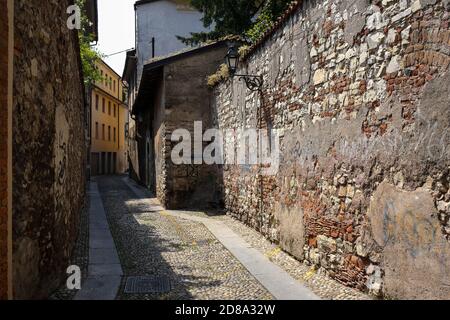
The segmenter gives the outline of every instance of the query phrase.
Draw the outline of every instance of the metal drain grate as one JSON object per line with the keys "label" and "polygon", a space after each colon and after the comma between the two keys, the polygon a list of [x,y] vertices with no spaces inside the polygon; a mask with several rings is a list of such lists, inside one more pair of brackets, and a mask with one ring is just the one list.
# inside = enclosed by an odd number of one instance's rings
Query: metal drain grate
{"label": "metal drain grate", "polygon": [[171,284],[170,280],[166,277],[158,277],[146,276],[144,277],[128,277],[126,283],[124,291],[127,294],[137,294],[158,293],[166,293],[171,291]]}

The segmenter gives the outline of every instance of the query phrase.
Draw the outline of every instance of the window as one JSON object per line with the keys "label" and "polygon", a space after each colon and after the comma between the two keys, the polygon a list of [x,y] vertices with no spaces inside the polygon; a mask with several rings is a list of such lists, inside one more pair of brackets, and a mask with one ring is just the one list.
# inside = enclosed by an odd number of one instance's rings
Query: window
{"label": "window", "polygon": [[102,98],[102,112],[105,113],[105,98]]}
{"label": "window", "polygon": [[116,80],[114,80],[113,83],[113,89],[115,93],[116,90]]}
{"label": "window", "polygon": [[95,98],[95,107],[98,112],[99,104],[99,98],[98,93]]}
{"label": "window", "polygon": [[96,122],[95,125],[95,138],[98,139],[99,139],[98,122]]}
{"label": "window", "polygon": [[116,129],[114,126],[114,142],[116,142]]}
{"label": "window", "polygon": [[112,88],[112,79],[110,76],[109,81],[109,87],[111,91]]}
{"label": "window", "polygon": [[102,127],[102,140],[105,140],[105,124],[103,124]]}
{"label": "window", "polygon": [[114,115],[113,113],[114,117],[116,117],[116,107],[117,107],[115,103],[114,106]]}
{"label": "window", "polygon": [[103,82],[104,81],[103,74],[103,70],[101,70],[100,73],[101,73],[101,77],[100,81]]}
{"label": "window", "polygon": [[108,140],[111,141],[111,126],[108,126]]}
{"label": "window", "polygon": [[111,115],[111,101],[108,101],[108,115]]}

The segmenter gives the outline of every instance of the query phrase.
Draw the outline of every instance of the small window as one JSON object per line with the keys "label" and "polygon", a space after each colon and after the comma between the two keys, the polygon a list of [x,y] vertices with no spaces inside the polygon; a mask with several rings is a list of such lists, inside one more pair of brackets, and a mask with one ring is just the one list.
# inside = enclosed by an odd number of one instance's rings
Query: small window
{"label": "small window", "polygon": [[108,115],[111,115],[111,103],[112,102],[108,101]]}
{"label": "small window", "polygon": [[116,142],[116,129],[114,126],[114,142]]}
{"label": "small window", "polygon": [[102,127],[102,140],[105,140],[105,124],[103,124]]}
{"label": "small window", "polygon": [[112,79],[110,76],[109,81],[109,87],[111,91],[112,88]]}
{"label": "small window", "polygon": [[102,112],[105,113],[105,98],[102,98]]}
{"label": "small window", "polygon": [[98,139],[99,139],[98,122],[96,122],[95,125],[95,138]]}
{"label": "small window", "polygon": [[113,83],[113,90],[116,91],[116,80],[114,80]]}
{"label": "small window", "polygon": [[95,98],[95,107],[98,112],[99,104],[99,98],[98,93]]}
{"label": "small window", "polygon": [[111,141],[111,126],[108,126],[108,140]]}

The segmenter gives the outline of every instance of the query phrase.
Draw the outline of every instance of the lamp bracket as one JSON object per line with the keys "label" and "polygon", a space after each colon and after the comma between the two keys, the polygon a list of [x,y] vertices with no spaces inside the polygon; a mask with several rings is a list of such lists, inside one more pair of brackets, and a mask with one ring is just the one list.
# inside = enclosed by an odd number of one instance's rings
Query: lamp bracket
{"label": "lamp bracket", "polygon": [[234,76],[240,77],[239,78],[239,81],[244,81],[248,89],[252,91],[260,91],[262,87],[263,83],[263,76],[245,75],[238,74]]}

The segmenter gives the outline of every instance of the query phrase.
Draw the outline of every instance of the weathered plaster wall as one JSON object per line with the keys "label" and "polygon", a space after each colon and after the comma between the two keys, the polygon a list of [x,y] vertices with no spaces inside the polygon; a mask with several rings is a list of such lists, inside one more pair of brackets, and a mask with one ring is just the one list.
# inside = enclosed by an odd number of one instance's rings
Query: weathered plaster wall
{"label": "weathered plaster wall", "polygon": [[263,75],[265,83],[261,94],[248,92],[237,79],[220,84],[216,89],[217,125],[222,128],[257,127],[282,129],[280,167],[276,176],[260,176],[258,167],[245,168],[229,165],[224,168],[225,204],[230,214],[255,228],[299,259],[316,266],[344,284],[369,292],[399,298],[450,298],[450,152],[450,110],[449,65],[450,59],[449,2],[440,0],[324,1],[308,0],[274,34],[251,54],[240,72]]}
{"label": "weathered plaster wall", "polygon": [[[216,166],[200,165],[175,165],[171,159],[172,148],[179,142],[171,142],[172,133],[177,129],[185,129],[191,132],[192,142],[194,141],[194,121],[202,122],[203,132],[212,127],[211,108],[212,92],[205,82],[208,75],[213,73],[223,61],[227,48],[223,45],[179,60],[164,67],[164,83],[163,118],[159,127],[159,137],[160,144],[156,149],[156,153],[163,154],[159,157],[164,160],[164,165],[156,163],[164,174],[157,173],[158,196],[168,208],[193,208],[217,206],[221,198],[221,187],[217,177],[218,172]],[[196,156],[192,150],[192,160]],[[163,184],[165,190],[160,189]]]}
{"label": "weathered plaster wall", "polygon": [[67,7],[73,2],[68,0],[55,2],[17,0],[15,4],[15,33],[13,129],[13,249],[14,297],[18,299],[31,298],[44,298],[58,286],[65,273],[77,232],[79,216],[83,203],[85,188],[85,159],[86,155],[84,118],[85,114],[77,35],[75,31],[71,31],[66,27]]}

